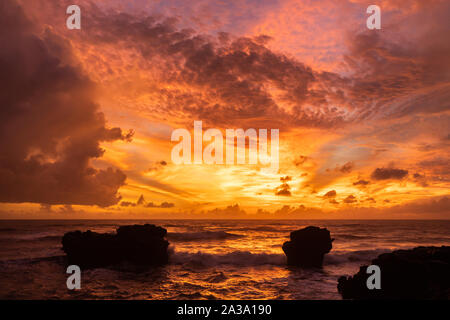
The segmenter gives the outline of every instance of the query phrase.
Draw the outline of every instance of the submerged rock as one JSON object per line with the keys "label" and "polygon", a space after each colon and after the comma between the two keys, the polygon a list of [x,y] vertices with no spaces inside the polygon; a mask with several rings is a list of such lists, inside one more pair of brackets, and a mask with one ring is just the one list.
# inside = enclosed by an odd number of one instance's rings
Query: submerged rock
{"label": "submerged rock", "polygon": [[321,267],[323,262],[324,255],[332,250],[332,243],[333,239],[331,239],[329,231],[325,228],[321,228],[313,226],[310,226],[290,233],[290,241],[285,242],[282,248],[287,257],[287,264],[289,265],[305,267]]}
{"label": "submerged rock", "polygon": [[376,265],[380,267],[381,275],[381,289],[376,289],[368,290],[366,280],[372,275],[366,273],[367,266],[362,266],[357,274],[351,277],[341,277],[338,281],[338,290],[344,299],[450,299],[450,246],[443,246],[441,247],[419,247],[409,250],[399,250],[379,255],[376,259],[372,260],[372,265]]}
{"label": "submerged rock", "polygon": [[148,224],[143,225],[138,225],[122,226],[118,228],[116,234],[101,234],[89,231],[83,232],[79,231],[69,232],[64,235],[62,241],[63,249],[67,256],[69,264],[74,264],[84,268],[103,267],[125,262],[137,265],[156,266],[163,265],[168,263],[168,247],[169,243],[165,238],[167,232],[164,228]]}

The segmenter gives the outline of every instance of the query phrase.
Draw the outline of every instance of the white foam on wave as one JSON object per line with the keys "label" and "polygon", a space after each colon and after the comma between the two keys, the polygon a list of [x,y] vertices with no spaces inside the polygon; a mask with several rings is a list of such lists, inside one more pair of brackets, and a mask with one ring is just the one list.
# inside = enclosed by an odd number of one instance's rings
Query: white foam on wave
{"label": "white foam on wave", "polygon": [[[199,251],[195,252],[176,252],[173,247],[170,256],[170,262],[176,264],[191,264],[208,267],[212,266],[225,265],[257,266],[260,265],[286,265],[286,257],[284,254],[268,253],[253,253],[246,251],[238,251],[240,250],[222,254],[212,254]],[[347,263],[365,263],[370,261],[383,253],[392,251],[388,249],[377,249],[375,250],[363,250],[347,252],[338,252],[326,254],[324,258],[324,266],[329,265],[337,265]]]}

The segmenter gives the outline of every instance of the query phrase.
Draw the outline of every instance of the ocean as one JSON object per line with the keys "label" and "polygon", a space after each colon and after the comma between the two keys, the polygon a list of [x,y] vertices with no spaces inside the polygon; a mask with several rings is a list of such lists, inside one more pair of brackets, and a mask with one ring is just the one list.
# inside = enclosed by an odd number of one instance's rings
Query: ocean
{"label": "ocean", "polygon": [[[351,275],[358,271],[360,266],[368,263],[379,254],[393,250],[432,245],[436,246],[450,245],[450,221],[413,221],[299,220],[110,220],[50,220],[42,221],[28,220],[24,221],[0,221],[0,299],[289,299],[341,299],[337,289],[337,279],[343,275]],[[128,266],[119,266],[112,269],[102,268],[82,271],[81,290],[69,291],[66,286],[67,277],[64,253],[61,249],[61,237],[66,232],[76,230],[102,232],[114,232],[119,225],[152,223],[167,228],[170,245],[170,262],[167,266],[144,270],[136,270]],[[288,240],[290,232],[310,225],[326,227],[334,239],[332,252],[326,254],[323,269],[304,269],[287,266],[285,256],[281,248],[283,243]]]}

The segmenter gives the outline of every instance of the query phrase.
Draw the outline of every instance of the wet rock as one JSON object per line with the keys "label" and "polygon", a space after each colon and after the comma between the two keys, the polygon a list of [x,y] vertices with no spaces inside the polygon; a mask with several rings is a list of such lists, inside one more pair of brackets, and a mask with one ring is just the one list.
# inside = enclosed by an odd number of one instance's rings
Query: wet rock
{"label": "wet rock", "polygon": [[313,226],[310,226],[290,233],[290,241],[285,242],[282,248],[287,257],[287,263],[288,265],[304,267],[321,267],[323,263],[323,256],[332,249],[332,243],[333,239],[331,239],[329,231],[325,228],[321,228]]}
{"label": "wet rock", "polygon": [[116,234],[102,234],[89,231],[83,232],[79,231],[69,232],[64,235],[62,240],[63,250],[67,255],[68,263],[77,265],[83,268],[87,268],[104,267],[117,264],[124,262],[136,265],[157,266],[167,264],[168,260],[168,247],[169,243],[165,238],[167,232],[164,228],[153,225],[146,224],[144,225],[138,225],[122,226],[117,229]]}
{"label": "wet rock", "polygon": [[379,255],[371,264],[379,266],[381,273],[381,289],[375,289],[369,290],[367,286],[367,279],[372,275],[367,273],[367,266],[362,266],[357,274],[350,277],[341,277],[338,281],[338,290],[344,299],[450,299],[450,246],[443,246],[441,247],[419,247],[409,250],[399,250]]}

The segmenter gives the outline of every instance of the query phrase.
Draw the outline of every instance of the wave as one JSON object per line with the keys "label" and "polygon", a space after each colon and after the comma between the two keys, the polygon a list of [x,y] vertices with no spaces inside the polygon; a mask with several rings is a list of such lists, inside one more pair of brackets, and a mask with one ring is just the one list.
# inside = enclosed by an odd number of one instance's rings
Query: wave
{"label": "wave", "polygon": [[346,224],[341,224],[338,226],[343,227],[350,227],[361,226],[364,224],[356,223],[350,223]]}
{"label": "wave", "polygon": [[336,234],[333,236],[337,239],[354,240],[376,239],[378,238],[374,236],[370,236],[364,235],[362,236],[350,234]]}
{"label": "wave", "polygon": [[[187,264],[202,267],[211,267],[219,265],[234,265],[247,266],[270,265],[286,265],[286,257],[284,254],[264,253],[253,253],[246,251],[235,251],[224,254],[214,254],[199,252],[172,252],[170,259],[170,262],[174,264]],[[341,252],[326,254],[324,260],[324,266],[329,265],[335,265],[347,263],[367,263],[382,253],[392,252],[388,249],[376,249],[374,250],[363,250],[348,252]]]}
{"label": "wave", "polygon": [[189,252],[174,252],[170,258],[171,263],[178,264],[191,264],[191,265],[208,267],[227,264],[230,265],[251,266],[264,265],[286,265],[286,258],[284,254],[258,253],[253,253],[246,251],[234,251],[226,254],[212,254],[200,252],[193,253]]}
{"label": "wave", "polygon": [[339,252],[327,254],[324,258],[324,265],[328,264],[333,265],[345,263],[364,262],[369,262],[375,258],[379,255],[383,253],[392,252],[388,249],[375,249],[373,250],[360,250],[348,252],[339,253]]}
{"label": "wave", "polygon": [[61,263],[65,263],[67,259],[65,255],[53,255],[51,256],[38,257],[30,258],[24,258],[12,259],[0,260],[0,267],[7,265],[11,265],[22,264],[27,265],[42,262],[50,262]]}
{"label": "wave", "polygon": [[229,279],[228,278],[223,272],[219,272],[211,276],[206,279],[209,283],[218,283],[223,282]]}
{"label": "wave", "polygon": [[204,231],[202,232],[196,232],[174,233],[168,233],[167,236],[168,239],[174,241],[192,241],[213,240],[235,239],[245,237],[242,235],[230,233],[223,231]]}
{"label": "wave", "polygon": [[31,235],[23,235],[15,237],[7,237],[9,238],[4,237],[0,238],[0,242],[3,243],[25,243],[36,242],[55,241],[59,241],[62,239],[62,235],[49,235],[37,234],[33,234]]}
{"label": "wave", "polygon": [[200,292],[195,292],[191,293],[181,293],[174,296],[169,299],[170,300],[198,300],[202,299],[211,300],[215,300],[219,299],[215,296],[211,294],[206,294],[208,295],[203,294]]}
{"label": "wave", "polygon": [[[34,240],[41,241],[47,241],[60,240],[62,239],[62,235],[50,235],[52,236],[48,235],[50,236],[45,236],[37,238]],[[33,241],[32,239],[31,241]]]}
{"label": "wave", "polygon": [[161,225],[165,228],[169,228],[171,227],[176,228],[191,228],[196,226],[184,224],[175,224],[165,223],[167,224],[163,224]]}
{"label": "wave", "polygon": [[253,231],[272,232],[284,232],[288,233],[294,230],[295,229],[289,230],[283,230],[279,228],[267,226],[259,226],[257,227],[248,227],[236,229],[236,230],[243,231]]}
{"label": "wave", "polygon": [[[172,247],[170,254],[170,264],[181,265],[194,268],[209,267],[215,267],[223,265],[248,266],[246,267],[267,265],[282,266],[286,266],[286,257],[284,254],[270,253],[253,253],[246,251],[235,251],[223,254],[215,254],[200,252],[176,252]],[[355,263],[359,264],[368,263],[382,253],[387,253],[392,251],[388,249],[376,249],[374,250],[363,250],[348,252],[336,252],[325,255],[324,260],[324,266],[331,265],[337,265],[351,263]],[[38,258],[30,258],[6,260],[0,260],[0,268],[5,264],[25,264],[41,262],[45,261],[61,263],[65,261],[66,255],[55,255],[51,256]],[[215,283],[226,281],[228,279],[221,271],[207,279],[208,282]]]}

